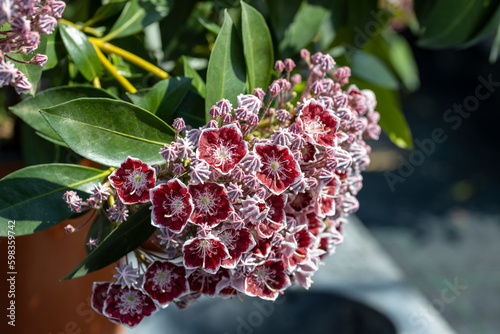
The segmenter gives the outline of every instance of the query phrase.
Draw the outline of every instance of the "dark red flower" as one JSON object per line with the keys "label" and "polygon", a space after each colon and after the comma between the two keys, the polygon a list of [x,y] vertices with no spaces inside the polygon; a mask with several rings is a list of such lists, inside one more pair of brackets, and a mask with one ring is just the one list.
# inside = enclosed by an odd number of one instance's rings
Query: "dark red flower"
{"label": "dark red flower", "polygon": [[232,210],[228,197],[223,186],[213,183],[202,183],[194,185],[192,184],[188,186],[190,195],[191,194],[194,206],[194,211],[191,217],[191,221],[200,226],[207,225],[210,227],[214,227],[227,218]]}
{"label": "dark red flower", "polygon": [[150,200],[149,190],[155,186],[156,173],[154,169],[145,163],[143,163],[138,159],[128,157],[121,165],[121,167],[113,171],[109,178],[111,184],[116,190],[122,202],[126,204],[145,203]]}
{"label": "dark red flower", "polygon": [[222,266],[225,268],[235,268],[237,264],[241,258],[242,254],[248,252],[254,247],[256,243],[253,237],[247,228],[236,229],[227,227],[220,231],[217,235],[221,241],[227,248],[229,252],[230,257],[222,261]]}
{"label": "dark red flower", "polygon": [[209,296],[214,296],[216,292],[216,288],[218,283],[224,278],[229,278],[229,274],[228,270],[222,268],[215,274],[210,274],[202,270],[197,270],[193,272],[189,275],[187,279],[189,283],[189,287],[191,292],[199,292]]}
{"label": "dark red flower", "polygon": [[309,232],[316,237],[325,230],[326,225],[325,224],[322,219],[320,219],[316,213],[312,212],[306,215],[307,219],[307,223],[308,229]]}
{"label": "dark red flower", "polygon": [[270,300],[275,300],[278,296],[280,291],[284,290],[291,285],[290,279],[285,272],[285,266],[281,260],[269,260],[254,269],[250,276],[246,278],[245,293],[251,296],[258,296],[263,299]]}
{"label": "dark red flower", "polygon": [[187,292],[187,284],[185,268],[166,261],[154,261],[148,268],[145,274],[143,287],[150,297],[157,301],[162,308],[166,307],[175,298],[177,298]]}
{"label": "dark red flower", "polygon": [[302,154],[302,158],[303,162],[311,162],[316,160],[316,156],[318,153],[319,152],[317,148],[312,144],[308,142],[307,142],[304,147],[300,149],[300,151]]}
{"label": "dark red flower", "polygon": [[312,100],[303,107],[299,113],[297,119],[300,124],[301,124],[305,134],[311,139],[314,144],[325,146],[335,146],[336,134],[340,124],[340,120],[335,116],[326,110],[325,110],[323,106]]}
{"label": "dark red flower", "polygon": [[[91,306],[94,310],[100,314],[103,314],[103,307],[104,303],[108,297],[107,292],[111,282],[94,282],[93,284],[91,302]],[[120,320],[116,319],[114,320],[118,321]]]}
{"label": "dark red flower", "polygon": [[305,209],[310,209],[311,206],[313,206],[313,195],[312,191],[310,191],[306,190],[306,191],[302,193],[298,193],[292,200],[288,202],[288,206],[292,208],[295,212],[302,213],[309,211]]}
{"label": "dark red flower", "polygon": [[243,140],[243,137],[238,127],[234,124],[230,124],[217,129],[206,129],[202,131],[199,142],[199,146],[197,152],[197,158],[205,161],[211,166],[215,168],[223,174],[227,174],[234,168],[236,164],[240,162],[247,153],[247,142]]}
{"label": "dark red flower", "polygon": [[165,227],[175,233],[181,232],[187,224],[188,220],[193,212],[194,211],[194,207],[191,194],[190,194],[186,185],[177,179],[173,179],[165,183],[161,184],[150,190],[150,196],[153,207],[152,208],[152,225],[159,227]]}
{"label": "dark red flower", "polygon": [[285,191],[288,187],[296,182],[301,176],[300,168],[298,162],[295,160],[288,147],[270,144],[255,144],[254,149],[255,153],[260,157],[262,162],[261,171],[257,171],[256,175],[259,181],[269,189],[274,194],[278,195]]}
{"label": "dark red flower", "polygon": [[186,269],[193,269],[200,268],[209,273],[214,274],[218,271],[223,260],[224,260],[230,257],[227,247],[220,241],[212,237],[201,238],[200,236],[189,240],[184,243],[183,250],[184,256],[183,261]]}
{"label": "dark red flower", "polygon": [[252,247],[251,253],[260,258],[265,258],[269,256],[271,249],[271,245],[273,238],[262,238],[254,235],[254,238],[256,242],[256,244],[253,249]]}
{"label": "dark red flower", "polygon": [[295,233],[294,236],[297,246],[294,252],[291,256],[286,258],[287,263],[287,267],[292,269],[298,264],[303,263],[307,259],[309,248],[314,241],[314,236],[304,227]]}
{"label": "dark red flower", "polygon": [[119,284],[111,284],[107,292],[108,296],[104,304],[103,311],[104,315],[112,319],[118,319],[120,323],[128,327],[132,328],[138,325],[144,317],[152,315],[157,309],[157,307],[153,300],[146,294],[142,291],[132,286],[132,287],[123,286]]}
{"label": "dark red flower", "polygon": [[273,195],[269,196],[266,200],[266,204],[268,205],[269,209],[266,219],[257,223],[257,231],[260,237],[267,238],[271,237],[274,233],[279,231],[284,228],[284,224],[286,220],[285,210],[284,209],[286,204],[287,196],[282,194],[280,195]]}

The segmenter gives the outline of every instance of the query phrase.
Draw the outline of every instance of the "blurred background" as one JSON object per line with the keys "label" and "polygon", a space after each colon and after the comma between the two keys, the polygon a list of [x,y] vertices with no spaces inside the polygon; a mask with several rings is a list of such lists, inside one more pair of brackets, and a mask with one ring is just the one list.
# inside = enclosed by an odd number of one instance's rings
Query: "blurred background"
{"label": "blurred background", "polygon": [[[500,65],[487,62],[492,42],[487,41],[465,50],[451,50],[429,51],[416,46],[412,34],[403,33],[411,45],[419,68],[421,84],[417,91],[403,96],[402,107],[411,129],[414,140],[424,141],[432,138],[432,132],[439,127],[443,130],[447,138],[443,143],[435,145],[435,150],[419,166],[413,165],[415,170],[391,187],[384,172],[365,173],[363,190],[359,197],[361,205],[357,215],[407,275],[408,279],[430,299],[439,298],[446,281],[462,280],[467,286],[467,291],[455,301],[447,305],[442,314],[458,333],[472,333],[491,334],[500,332],[500,321],[497,316],[500,311],[500,260],[498,256],[500,249],[500,178],[498,172],[499,142],[495,135],[500,119],[500,93],[497,89],[487,98],[480,102],[467,118],[447,123],[443,118],[454,105],[462,105],[471,96],[475,96],[477,87],[482,84],[479,77],[500,81]],[[390,157],[395,160],[395,167],[410,160],[411,151],[397,151],[385,137],[379,142],[374,144],[374,169],[379,158]]]}
{"label": "blurred background", "polygon": [[[417,22],[411,2],[375,1],[375,7],[391,10],[396,18],[391,19],[383,33],[386,42],[395,39],[404,44],[405,52],[395,54],[395,49],[385,49],[378,32],[361,43],[357,50],[370,55],[361,62],[371,68],[383,62],[382,78],[392,71],[390,79],[370,82],[362,74],[355,79],[361,89],[365,83],[383,93],[379,96],[379,109],[382,115],[387,105],[398,105],[397,117],[404,116],[409,127],[409,132],[396,127],[406,124],[403,117],[394,128],[387,127],[392,136],[383,133],[378,142],[373,142],[372,165],[364,177],[364,187],[359,195],[360,207],[357,216],[399,267],[409,281],[423,293],[430,302],[442,298],[441,292],[453,281],[467,287],[457,298],[438,311],[458,334],[500,334],[500,212],[499,141],[497,135],[500,122],[500,66],[496,60],[499,38],[489,32],[467,46],[466,40],[447,42],[445,36],[432,42],[421,38],[431,30],[432,6],[422,0]],[[169,3],[178,20],[186,22],[180,25],[169,15],[147,33],[120,39],[116,43],[127,49],[139,41],[148,47],[137,49],[146,58],[159,63],[170,72],[179,73],[176,59],[182,55],[191,56],[191,64],[204,76],[209,53],[225,8],[237,9],[238,1],[222,1],[208,2],[183,1]],[[77,164],[82,158],[69,150],[42,140],[24,122],[7,109],[22,99],[9,86],[0,91],[0,177],[27,165],[59,161]],[[356,44],[360,35],[345,33],[346,22],[335,21],[337,4],[351,16],[363,9],[366,2],[353,2],[358,9],[339,1],[332,7],[325,1],[276,1],[272,6],[266,1],[249,1],[265,14],[275,39],[279,40],[279,25],[289,26],[302,3],[323,7],[331,11],[314,40],[302,45],[317,51],[326,46],[339,63],[354,65],[348,55],[351,46]],[[85,232],[78,241],[62,234],[59,226],[46,233],[46,241],[35,246],[35,236],[21,237],[17,246],[26,254],[18,260],[33,268],[32,275],[25,274],[19,284],[25,302],[25,316],[38,312],[50,316],[46,308],[51,299],[42,293],[47,282],[57,280],[70,270],[78,260],[73,253],[53,263],[32,266],[37,250],[52,245],[54,254],[60,254],[69,242],[84,243]],[[113,270],[109,268],[73,287],[67,282],[49,292],[51,296],[70,293],[76,289],[82,289],[75,297],[81,305],[80,312],[57,305],[68,319],[80,319],[76,327],[64,328],[67,333],[75,332],[84,319],[90,319],[87,297],[92,280],[106,279]],[[58,52],[64,72],[58,66],[46,72],[40,84],[41,89],[67,82],[78,82],[82,79],[77,72],[71,72],[71,63],[62,51]],[[474,11],[464,17],[477,20],[474,33],[481,31],[488,25],[496,32],[499,21],[498,1],[479,1],[492,13],[476,15]],[[78,22],[94,13],[101,1],[69,1],[65,17]],[[113,58],[114,63],[132,82],[151,87],[152,78],[136,73],[136,69],[123,63],[123,59]],[[302,44],[289,44],[277,50],[276,56],[291,56],[298,61],[297,53]],[[468,1],[453,2],[437,1],[444,8],[464,6]],[[148,43],[158,31],[162,32],[160,44]],[[109,90],[118,95],[123,93],[112,87],[112,78],[108,78]],[[293,8],[290,13],[274,14],[277,10]],[[444,26],[451,27],[451,21],[443,17]],[[93,327],[93,332],[104,332],[104,327]],[[411,132],[414,150],[407,136]],[[459,9],[450,8],[450,17]],[[365,23],[358,23],[354,27],[366,27]],[[280,23],[280,17],[290,22]],[[379,57],[373,66],[373,56]],[[368,17],[367,22],[378,21]],[[42,274],[50,271],[54,276]],[[396,80],[396,88],[390,80]]]}

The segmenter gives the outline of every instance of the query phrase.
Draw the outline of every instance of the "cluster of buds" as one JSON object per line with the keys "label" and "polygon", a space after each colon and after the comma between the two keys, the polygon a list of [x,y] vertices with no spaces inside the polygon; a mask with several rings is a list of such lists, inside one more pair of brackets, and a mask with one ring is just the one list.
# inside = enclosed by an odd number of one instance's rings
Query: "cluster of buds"
{"label": "cluster of buds", "polygon": [[305,49],[302,54],[311,69],[300,102],[292,104],[295,94],[293,87],[301,81],[300,76],[290,74],[296,65],[289,59],[275,63],[280,77],[271,84],[267,94],[261,89],[256,89],[253,94],[239,95],[237,107],[224,98],[209,110],[213,119],[201,128],[187,128],[181,119],[174,120],[176,139],[159,151],[167,162],[160,166],[151,166],[129,156],[109,177],[109,181],[123,205],[148,205],[151,209],[151,224],[159,228],[147,245],[136,249],[137,258],[118,269],[117,282],[95,282],[91,301],[93,308],[114,322],[134,327],[145,317],[172,303],[183,309],[202,295],[217,296],[225,298],[242,294],[273,301],[294,282],[309,289],[312,276],[325,256],[332,253],[343,240],[342,229],[348,215],[354,213],[359,206],[356,196],[362,185],[361,173],[369,164],[370,147],[365,143],[364,138],[377,139],[380,132],[374,94],[352,85],[343,90],[351,71],[346,67],[335,68],[335,61],[328,55],[316,54],[311,58]]}
{"label": "cluster of buds", "polygon": [[29,91],[32,86],[26,76],[14,66],[13,62],[42,66],[47,62],[47,55],[37,54],[29,61],[21,61],[10,56],[14,54],[28,55],[38,48],[40,41],[40,35],[45,34],[52,34],[57,24],[57,19],[61,18],[66,5],[64,1],[50,0],[43,1],[29,0],[2,0],[0,3],[0,27],[7,23],[11,26],[8,30],[0,31],[0,87],[11,84],[18,94]]}

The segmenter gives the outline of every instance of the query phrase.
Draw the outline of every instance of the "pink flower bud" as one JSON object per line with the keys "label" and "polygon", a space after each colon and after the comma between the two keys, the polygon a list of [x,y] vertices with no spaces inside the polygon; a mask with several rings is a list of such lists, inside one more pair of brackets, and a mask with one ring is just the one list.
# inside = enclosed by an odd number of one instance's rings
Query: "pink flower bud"
{"label": "pink flower bud", "polygon": [[307,61],[309,60],[310,56],[310,52],[306,49],[302,49],[300,52],[301,57]]}
{"label": "pink flower bud", "polygon": [[185,128],[186,126],[184,120],[181,118],[176,118],[175,120],[174,118],[173,125],[172,123],[173,128],[179,131]]}
{"label": "pink flower bud", "polygon": [[301,83],[302,79],[302,77],[299,73],[295,74],[291,77],[291,81],[293,85],[297,85]]}
{"label": "pink flower bud", "polygon": [[44,34],[52,34],[57,24],[57,19],[51,16],[47,15],[41,15],[36,18],[38,18],[38,22],[37,26],[38,30],[39,31]]}
{"label": "pink flower bud", "polygon": [[286,70],[287,71],[289,72],[295,68],[296,66],[293,60],[289,58],[286,58],[284,62],[284,66]]}
{"label": "pink flower bud", "polygon": [[52,11],[52,15],[57,19],[61,18],[62,16],[62,14],[66,6],[65,2],[63,1],[51,1],[50,6],[51,4]]}
{"label": "pink flower bud", "polygon": [[218,117],[222,114],[221,109],[216,106],[212,106],[209,111],[209,115],[210,114],[212,118],[216,119]]}
{"label": "pink flower bud", "polygon": [[18,94],[24,93],[29,91],[32,87],[31,83],[28,81],[27,77],[22,74],[19,70],[18,75],[14,83],[14,86],[17,93]]}
{"label": "pink flower bud", "polygon": [[274,81],[269,87],[270,93],[272,97],[273,97],[279,94],[279,91],[280,93],[282,89],[278,81]]}
{"label": "pink flower bud", "polygon": [[35,65],[39,65],[39,66],[43,67],[46,62],[47,62],[48,58],[46,55],[41,54],[37,54],[31,59],[30,63]]}
{"label": "pink flower bud", "polygon": [[249,125],[253,126],[258,124],[259,118],[258,120],[258,115],[253,113],[249,115],[247,121]]}
{"label": "pink flower bud", "polygon": [[280,73],[285,69],[285,65],[281,60],[277,60],[279,61],[276,61],[274,68]]}
{"label": "pink flower bud", "polygon": [[65,226],[65,228],[64,228],[66,233],[69,234],[73,233],[75,230],[75,229],[71,224],[67,224],[69,225]]}
{"label": "pink flower bud", "polygon": [[265,93],[262,88],[255,88],[253,92],[253,94],[261,100],[265,97]]}

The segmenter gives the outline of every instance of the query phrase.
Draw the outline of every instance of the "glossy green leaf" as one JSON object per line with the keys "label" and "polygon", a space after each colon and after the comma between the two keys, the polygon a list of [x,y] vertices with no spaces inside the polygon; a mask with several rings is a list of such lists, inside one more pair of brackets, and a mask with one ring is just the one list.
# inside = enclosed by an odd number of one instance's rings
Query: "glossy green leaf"
{"label": "glossy green leaf", "polygon": [[423,24],[424,32],[418,42],[419,46],[435,49],[439,49],[470,44],[469,41],[477,42],[482,38],[494,32],[498,21],[500,1],[496,0],[444,0],[435,2],[432,7],[426,6],[425,17],[420,16],[419,19]]}
{"label": "glossy green leaf", "polygon": [[86,22],[86,26],[91,26],[96,23],[116,15],[122,11],[128,0],[113,0],[106,4],[99,7],[91,19]]}
{"label": "glossy green leaf", "polygon": [[95,77],[100,75],[102,68],[101,63],[93,46],[88,39],[86,35],[74,27],[60,24],[60,33],[64,44],[72,60],[82,75],[90,82]]}
{"label": "glossy green leaf", "polygon": [[500,3],[497,3],[496,9],[491,14],[487,20],[480,25],[479,25],[478,29],[472,36],[468,38],[467,42],[458,47],[466,48],[478,43],[486,38],[490,37],[494,35],[497,29],[497,27],[500,21]]}
{"label": "glossy green leaf", "polygon": [[211,22],[207,20],[201,16],[198,16],[198,20],[199,22],[203,27],[217,36],[219,34],[221,27],[215,23]]}
{"label": "glossy green leaf", "polygon": [[130,0],[125,6],[121,14],[107,35],[103,37],[103,40],[108,41],[113,39],[132,35],[141,31],[150,24],[159,20],[164,17],[169,13],[172,1],[164,0],[155,1],[145,0]]}
{"label": "glossy green leaf", "polygon": [[46,49],[47,61],[41,70],[45,71],[53,68],[57,65],[58,61],[55,44],[56,44],[56,36],[58,28],[58,26],[56,26],[56,28],[52,34],[48,35],[47,36]]}
{"label": "glossy green leaf", "polygon": [[302,0],[266,0],[267,9],[269,13],[278,13],[280,14],[269,15],[270,24],[273,32],[273,36],[276,41],[282,41],[285,36],[285,32],[296,15],[298,11],[301,6]]}
{"label": "glossy green leaf", "polygon": [[185,96],[191,85],[191,79],[183,77],[176,77],[174,78],[164,79],[153,86],[137,104],[141,108],[145,109],[154,114],[169,124],[172,124],[174,113]]}
{"label": "glossy green leaf", "polygon": [[104,177],[108,175],[110,171],[102,171],[97,169],[74,165],[62,164],[48,164],[28,167],[12,173],[0,180],[0,227],[0,236],[8,236],[8,221],[15,221],[14,234],[18,236],[38,232],[57,224],[71,216],[71,212],[62,198],[64,192],[70,189],[79,191],[81,197],[90,192],[93,186],[99,182],[102,182]]}
{"label": "glossy green leaf", "polygon": [[186,94],[186,98],[182,101],[177,110],[174,117],[181,117],[184,119],[185,123],[195,128],[201,127],[206,125],[205,114],[204,108],[205,100],[199,94],[191,90]]}
{"label": "glossy green leaf", "polygon": [[247,70],[248,92],[252,92],[254,88],[260,87],[265,90],[269,84],[273,67],[274,58],[272,41],[270,33],[264,18],[256,9],[241,1],[242,10],[241,11],[241,21],[243,41],[243,48]]}
{"label": "glossy green leaf", "polygon": [[285,32],[284,36],[279,45],[279,49],[282,54],[282,57],[289,57],[299,52],[300,50],[308,45],[318,33],[324,21],[328,19],[330,15],[330,11],[321,6],[310,4],[304,1],[296,14],[292,23],[290,24]]}
{"label": "glossy green leaf", "polygon": [[67,148],[67,145],[63,142],[59,142],[36,131],[27,124],[23,122],[21,125],[21,148],[23,157],[23,161],[27,166],[34,165],[52,163],[71,163],[78,164],[83,158]]}
{"label": "glossy green leaf", "polygon": [[408,91],[415,91],[419,86],[419,75],[417,66],[411,49],[405,38],[389,29],[383,33],[373,37],[363,49],[364,51],[374,55],[384,62],[385,65],[391,69]]}
{"label": "glossy green leaf", "polygon": [[160,148],[173,140],[174,130],[152,113],[126,102],[102,98],[81,98],[49,108],[39,110],[48,122],[72,150],[84,157],[107,166],[119,167],[128,156],[136,157],[149,164],[161,164],[165,162],[159,153]]}
{"label": "glossy green leaf", "polygon": [[103,268],[112,263],[118,260],[130,252],[134,250],[147,240],[155,231],[155,227],[151,225],[150,209],[145,206],[123,223],[116,228],[81,262],[66,276],[61,280],[67,280],[83,276],[87,274]]}
{"label": "glossy green leaf", "polygon": [[112,224],[107,217],[103,214],[96,216],[96,217],[89,230],[86,240],[85,247],[87,254],[91,253],[93,249],[90,249],[88,242],[90,238],[97,240],[104,240],[112,231]]}
{"label": "glossy green leaf", "polygon": [[83,97],[100,97],[113,98],[113,96],[101,89],[95,88],[91,86],[76,85],[74,86],[64,86],[48,89],[39,93],[34,97],[24,100],[17,104],[9,108],[12,112],[37,131],[48,137],[53,139],[66,146],[60,137],[40,114],[39,109],[50,107],[75,99]]}
{"label": "glossy green leaf", "polygon": [[[30,83],[31,83],[32,87],[29,93],[32,95],[35,95],[42,73],[43,69],[41,66],[30,64],[24,64],[16,62],[13,62],[16,68],[25,74]],[[40,35],[40,42],[37,49],[27,55],[19,54],[9,54],[9,56],[13,58],[21,61],[28,62],[37,54],[46,54],[47,35]]]}
{"label": "glossy green leaf", "polygon": [[379,58],[371,54],[359,51],[354,53],[350,56],[351,63],[349,65],[354,76],[373,83],[379,86],[393,90],[397,90],[399,87],[398,81],[390,70]]}
{"label": "glossy green leaf", "polygon": [[140,101],[152,88],[144,88],[139,90],[135,93],[132,93],[126,92],[127,97],[131,100],[133,104],[138,105],[138,104]]}
{"label": "glossy green leaf", "polygon": [[216,40],[210,56],[207,73],[207,90],[205,108],[207,122],[210,118],[208,111],[214,104],[223,98],[229,99],[234,107],[237,103],[236,98],[238,94],[244,93],[246,83],[245,64],[241,42],[239,38],[238,33],[229,14],[225,11],[224,23]]}
{"label": "glossy green leaf", "polygon": [[[388,10],[379,10],[377,4],[377,0],[361,0],[357,1],[350,1],[346,2],[336,1],[332,2],[328,7],[332,12],[332,16],[338,29],[335,39],[330,47],[346,44],[357,50],[364,48],[367,43],[373,38],[377,37],[387,25],[392,17],[392,13]],[[344,14],[339,15],[339,11]]]}
{"label": "glossy green leaf", "polygon": [[490,53],[489,59],[490,63],[495,63],[498,57],[500,49],[500,25],[499,23],[497,30],[495,38],[493,42],[492,47]]}
{"label": "glossy green leaf", "polygon": [[413,147],[411,132],[400,106],[398,92],[380,87],[372,83],[351,77],[349,82],[357,85],[359,89],[370,89],[375,93],[377,101],[376,111],[380,113],[381,118],[379,123],[382,128],[387,134],[393,143],[402,148],[412,149]]}
{"label": "glossy green leaf", "polygon": [[392,34],[386,37],[388,45],[388,54],[392,67],[406,88],[410,91],[416,90],[420,84],[418,68],[413,55],[411,48],[405,38],[397,34]]}
{"label": "glossy green leaf", "polygon": [[192,79],[191,84],[191,85],[204,99],[206,96],[206,86],[204,81],[201,77],[196,70],[193,69],[189,63],[189,61],[186,56],[182,56],[179,60],[179,61],[181,65],[182,63],[184,76]]}

